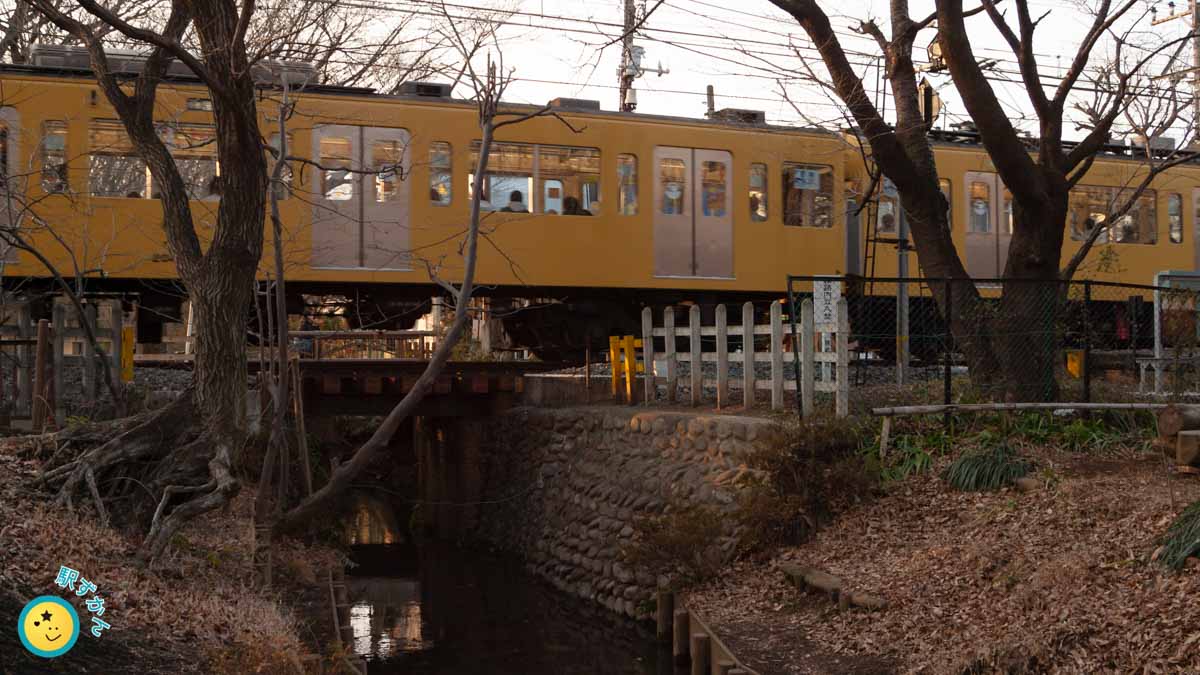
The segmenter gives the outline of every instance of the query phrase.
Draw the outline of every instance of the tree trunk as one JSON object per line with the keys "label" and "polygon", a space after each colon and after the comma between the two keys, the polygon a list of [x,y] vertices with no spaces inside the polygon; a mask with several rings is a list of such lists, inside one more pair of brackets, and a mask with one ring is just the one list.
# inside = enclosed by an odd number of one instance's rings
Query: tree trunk
{"label": "tree trunk", "polygon": [[991,329],[1005,377],[1005,399],[1009,401],[1053,401],[1058,399],[1059,389],[1056,375],[1059,364],[1058,355],[1061,338],[1058,320],[1062,310],[1059,277],[1059,265],[1067,212],[1067,192],[1065,181],[1054,179],[1051,171],[1042,171],[1048,189],[1041,207],[1034,209],[1022,209],[1019,202],[1014,202],[1014,230],[1004,274],[1003,295]]}
{"label": "tree trunk", "polygon": [[227,273],[209,274],[202,281],[189,285],[189,296],[194,312],[195,338],[195,358],[194,375],[196,407],[207,431],[228,434],[237,439],[245,432],[245,398],[247,387],[247,374],[245,352],[247,312],[249,308],[252,274],[229,269]]}

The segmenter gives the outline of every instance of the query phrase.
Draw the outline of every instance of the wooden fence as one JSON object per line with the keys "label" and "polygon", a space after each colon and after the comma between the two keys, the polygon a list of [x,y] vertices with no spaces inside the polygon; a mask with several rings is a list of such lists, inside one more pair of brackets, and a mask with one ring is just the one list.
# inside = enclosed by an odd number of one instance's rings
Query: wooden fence
{"label": "wooden fence", "polygon": [[[68,360],[78,363],[82,370],[82,400],[94,400],[99,393],[102,370],[100,358],[89,341],[74,309],[65,299],[58,298],[52,307],[52,320],[32,321],[29,305],[25,302],[6,302],[0,310],[0,373],[14,372],[12,381],[0,381],[7,398],[12,401],[11,416],[18,419],[31,419],[34,431],[39,431],[52,419],[59,428],[65,421],[63,378]],[[125,336],[121,303],[117,301],[84,302],[85,315],[109,364],[110,373],[119,387],[122,376],[122,347]]]}
{"label": "wooden fence", "polygon": [[[836,323],[815,323],[812,299],[803,300],[799,326],[783,319],[781,302],[772,303],[767,324],[756,324],[753,303],[743,304],[741,325],[729,326],[726,306],[716,306],[714,326],[702,326],[700,307],[693,304],[688,312],[687,325],[677,326],[674,307],[663,310],[662,327],[655,327],[653,310],[645,308],[642,315],[642,340],[646,375],[644,379],[646,401],[656,400],[658,384],[666,384],[667,401],[676,401],[679,383],[678,363],[689,362],[690,402],[694,407],[704,401],[704,387],[714,388],[717,408],[731,405],[730,389],[741,388],[743,406],[753,407],[758,389],[770,390],[771,409],[783,409],[785,391],[797,391],[797,380],[785,378],[785,364],[794,371],[799,360],[801,409],[804,416],[812,416],[814,409],[814,391],[834,393],[836,414],[841,418],[848,414],[848,348],[849,330],[845,298],[838,300]],[[658,372],[654,340],[662,337],[665,374]],[[754,363],[770,362],[770,377],[758,379]],[[731,381],[729,364],[743,363],[741,382]],[[706,378],[702,369],[705,362],[716,362],[716,378]],[[767,351],[756,350],[757,336],[770,336]],[[741,351],[729,351],[729,336],[740,337]],[[679,339],[687,340],[687,350],[676,349]],[[705,351],[705,337],[715,346]],[[785,346],[785,335],[789,336],[791,344]],[[793,346],[797,341],[801,347],[798,353]]]}

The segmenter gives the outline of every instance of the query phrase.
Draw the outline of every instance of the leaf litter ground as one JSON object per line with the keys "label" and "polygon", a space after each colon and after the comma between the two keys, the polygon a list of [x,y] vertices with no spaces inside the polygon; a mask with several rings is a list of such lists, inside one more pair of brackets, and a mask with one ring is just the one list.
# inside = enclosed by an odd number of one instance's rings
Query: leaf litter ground
{"label": "leaf litter ground", "polygon": [[[1181,573],[1169,573],[1150,559],[1173,517],[1200,497],[1200,479],[1168,475],[1159,456],[1143,454],[1117,460],[1044,451],[1038,459],[1042,489],[1025,494],[1011,489],[979,493],[955,492],[937,477],[947,457],[932,471],[892,484],[884,496],[844,513],[809,544],[776,551],[769,560],[740,562],[716,581],[696,591],[689,600],[751,666],[763,673],[984,673],[988,672],[1133,673],[1200,672],[1200,561],[1193,560]],[[786,583],[778,565],[788,562],[814,566],[839,576],[849,588],[883,596],[891,605],[882,612],[840,611],[826,597],[802,593]]]}

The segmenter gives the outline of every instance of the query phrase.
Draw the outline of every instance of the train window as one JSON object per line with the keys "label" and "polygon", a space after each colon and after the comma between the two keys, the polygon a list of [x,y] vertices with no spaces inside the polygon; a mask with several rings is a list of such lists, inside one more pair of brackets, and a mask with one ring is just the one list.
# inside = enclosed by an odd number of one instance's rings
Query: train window
{"label": "train window", "polygon": [[767,165],[763,163],[751,163],[749,177],[749,205],[751,222],[765,222],[768,216]]}
{"label": "train window", "polygon": [[701,164],[702,214],[707,217],[724,217],[726,213],[726,163],[717,161],[703,161]]}
{"label": "train window", "polygon": [[897,221],[896,196],[887,196],[886,193],[879,196],[876,212],[876,225],[877,233],[886,234],[893,234],[897,232]]}
{"label": "train window", "polygon": [[1011,235],[1013,232],[1013,201],[1011,192],[1007,189],[1003,189],[1003,200],[1005,218],[1003,228],[1003,234]]}
{"label": "train window", "polygon": [[446,142],[432,142],[430,148],[430,199],[432,204],[436,206],[450,206],[452,195],[452,149],[450,144]]}
{"label": "train window", "polygon": [[89,193],[95,197],[142,198],[148,194],[147,187],[148,173],[144,161],[136,153],[123,125],[116,120],[93,120],[89,130]]}
{"label": "train window", "polygon": [[1169,235],[1171,243],[1182,243],[1183,239],[1182,208],[1182,196],[1177,193],[1170,193],[1168,196],[1168,213]]}
{"label": "train window", "polygon": [[[493,143],[489,153],[487,172],[483,185],[480,206],[481,210],[489,211],[529,212],[533,183],[535,146],[531,144],[505,143]],[[472,166],[478,166],[479,141],[473,141],[472,146]],[[473,172],[468,175],[469,190],[473,188],[474,176]]]}
{"label": "train window", "polygon": [[170,150],[191,199],[219,199],[222,189],[217,159],[217,151],[215,127],[211,125],[174,123],[161,127],[160,131]]}
{"label": "train window", "polygon": [[[287,199],[292,195],[293,179],[293,169],[291,163],[287,161],[282,168],[280,181],[274,185],[274,190],[277,198],[281,200]],[[286,145],[288,150],[287,155],[293,155],[294,141],[292,134],[288,134]],[[273,134],[270,139],[271,146],[278,152],[279,148],[279,134]],[[275,155],[268,153],[268,161],[269,171],[273,172],[276,160]]]}
{"label": "train window", "polygon": [[399,181],[403,179],[401,165],[404,149],[400,142],[389,140],[375,141],[372,146],[372,169],[375,173],[375,202],[380,203],[394,201],[399,193],[398,189]]}
{"label": "train window", "polygon": [[945,198],[947,204],[946,219],[948,229],[953,230],[952,185],[950,179],[939,178],[939,187]]}
{"label": "train window", "polygon": [[351,140],[344,138],[332,137],[320,138],[320,163],[323,168],[321,190],[325,200],[332,201],[348,201],[354,197],[354,176],[350,170],[352,153]]}
{"label": "train window", "polygon": [[66,123],[62,121],[45,121],[42,127],[42,140],[41,144],[42,164],[41,184],[44,191],[48,193],[62,193],[68,189],[67,156],[67,130]]}
{"label": "train window", "polygon": [[990,233],[991,221],[991,197],[990,193],[991,187],[988,182],[980,181],[972,181],[970,188],[970,207],[968,223],[968,231],[975,233]]}
{"label": "train window", "polygon": [[8,177],[9,172],[9,133],[8,126],[0,121],[0,176]]}
{"label": "train window", "polygon": [[1157,240],[1156,224],[1155,191],[1146,189],[1137,199],[1127,213],[1120,218],[1110,229],[1110,237],[1112,241],[1119,243],[1144,244],[1155,244]]}
{"label": "train window", "polygon": [[1070,192],[1069,201],[1069,219],[1071,226],[1071,239],[1078,241],[1085,241],[1096,227],[1103,228],[1095,240],[1099,243],[1107,242],[1108,232],[1104,229],[1110,207],[1109,196],[1110,192],[1108,188],[1089,186],[1080,186]]}
{"label": "train window", "polygon": [[783,214],[785,226],[794,226],[828,228],[832,228],[833,175],[832,168],[827,166],[785,163],[783,170]]}
{"label": "train window", "polygon": [[637,173],[637,161],[636,156],[629,154],[623,154],[617,156],[618,180],[618,210],[621,215],[636,215],[638,208]]}
{"label": "train window", "polygon": [[597,215],[600,208],[599,178],[600,174],[600,151],[592,148],[540,145],[537,148],[537,169],[542,185],[539,212],[569,215]]}
{"label": "train window", "polygon": [[685,211],[685,198],[687,182],[687,169],[683,160],[668,158],[660,159],[659,168],[660,180],[663,186],[663,201],[660,208],[663,215],[683,215]]}

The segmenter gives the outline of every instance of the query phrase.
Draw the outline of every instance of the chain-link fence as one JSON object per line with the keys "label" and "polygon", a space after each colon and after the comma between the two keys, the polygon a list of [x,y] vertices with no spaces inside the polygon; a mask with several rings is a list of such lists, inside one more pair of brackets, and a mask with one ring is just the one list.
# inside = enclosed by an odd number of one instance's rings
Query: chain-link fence
{"label": "chain-link fence", "polygon": [[1084,280],[1070,282],[1025,280],[829,277],[789,277],[790,316],[798,317],[802,298],[812,297],[819,311],[833,297],[846,297],[850,334],[848,339],[851,414],[863,414],[875,407],[987,402],[1126,402],[1149,396],[1200,397],[1199,303],[1200,275],[1170,278],[1160,275],[1158,286],[1110,283]]}

